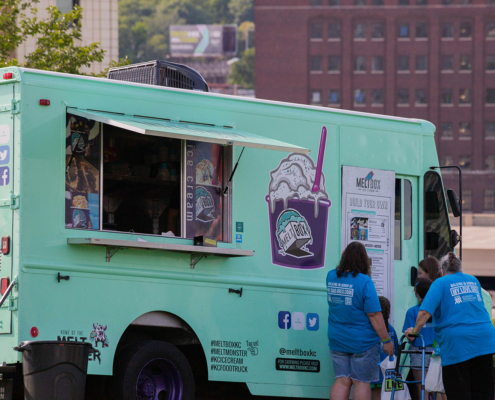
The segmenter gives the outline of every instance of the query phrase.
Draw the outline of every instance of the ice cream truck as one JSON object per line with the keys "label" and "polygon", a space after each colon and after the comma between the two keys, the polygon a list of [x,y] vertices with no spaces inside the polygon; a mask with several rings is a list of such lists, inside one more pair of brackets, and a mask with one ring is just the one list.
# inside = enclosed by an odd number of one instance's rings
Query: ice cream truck
{"label": "ice cream truck", "polygon": [[435,127],[427,121],[215,94],[209,92],[17,68],[0,69],[0,224],[1,250],[0,372],[20,366],[22,355],[13,348],[23,341],[90,342],[96,351],[89,359],[87,392],[94,376],[101,378],[111,399],[194,399],[195,383],[203,380],[245,383],[252,395],[327,398],[334,376],[327,335],[328,301],[347,302],[353,288],[326,288],[325,277],[338,263],[342,250],[352,241],[361,241],[367,249],[378,294],[388,297],[393,305],[392,322],[401,327],[406,311],[415,301],[411,283],[411,268],[427,255],[441,256],[453,248],[455,237],[450,227],[445,195],[438,164],[434,138]]}

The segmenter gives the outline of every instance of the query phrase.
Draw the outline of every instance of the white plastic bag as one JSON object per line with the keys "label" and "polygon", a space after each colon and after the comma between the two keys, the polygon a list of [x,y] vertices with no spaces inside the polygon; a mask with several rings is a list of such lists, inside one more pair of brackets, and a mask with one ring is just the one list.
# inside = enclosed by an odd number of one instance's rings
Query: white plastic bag
{"label": "white plastic bag", "polygon": [[430,359],[429,369],[425,378],[425,389],[429,392],[445,393],[442,376],[441,357],[437,356]]}
{"label": "white plastic bag", "polygon": [[[392,357],[392,361],[389,356],[381,362],[380,367],[384,378],[383,379],[381,395],[381,400],[388,400],[392,399],[393,377],[395,372],[396,362],[396,357]],[[395,390],[393,400],[412,400],[407,386],[401,382],[395,381]],[[398,379],[402,379],[401,373],[399,375]]]}

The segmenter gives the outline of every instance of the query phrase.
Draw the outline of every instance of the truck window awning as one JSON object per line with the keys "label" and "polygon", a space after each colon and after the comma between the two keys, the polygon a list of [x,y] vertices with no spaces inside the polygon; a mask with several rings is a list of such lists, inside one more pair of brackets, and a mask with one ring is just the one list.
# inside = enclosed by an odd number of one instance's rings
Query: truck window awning
{"label": "truck window awning", "polygon": [[98,111],[90,111],[73,108],[67,108],[68,113],[132,131],[140,134],[172,138],[198,141],[214,143],[225,145],[232,145],[290,152],[309,154],[309,149],[261,136],[248,132],[234,129],[183,122],[177,122],[152,118],[102,112]]}

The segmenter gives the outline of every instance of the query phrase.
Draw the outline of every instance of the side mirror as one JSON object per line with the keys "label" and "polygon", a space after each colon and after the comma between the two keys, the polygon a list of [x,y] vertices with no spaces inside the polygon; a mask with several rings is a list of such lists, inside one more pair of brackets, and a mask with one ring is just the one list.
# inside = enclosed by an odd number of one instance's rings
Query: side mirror
{"label": "side mirror", "polygon": [[460,216],[460,212],[459,205],[460,204],[459,199],[457,195],[454,190],[448,188],[447,193],[447,194],[451,208],[454,217],[458,217]]}
{"label": "side mirror", "polygon": [[461,238],[458,233],[454,230],[451,230],[450,233],[450,246],[452,249],[460,242]]}

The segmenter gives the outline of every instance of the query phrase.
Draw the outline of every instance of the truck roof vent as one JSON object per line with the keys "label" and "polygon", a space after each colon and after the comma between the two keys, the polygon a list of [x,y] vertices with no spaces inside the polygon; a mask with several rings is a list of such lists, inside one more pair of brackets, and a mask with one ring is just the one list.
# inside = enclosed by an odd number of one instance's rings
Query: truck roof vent
{"label": "truck roof vent", "polygon": [[107,78],[117,80],[146,84],[208,92],[209,88],[203,77],[195,70],[185,65],[164,61],[155,60],[144,63],[130,65],[121,67],[111,68],[108,73]]}

